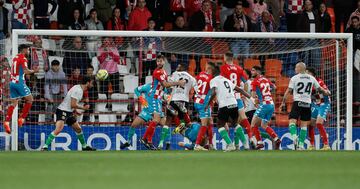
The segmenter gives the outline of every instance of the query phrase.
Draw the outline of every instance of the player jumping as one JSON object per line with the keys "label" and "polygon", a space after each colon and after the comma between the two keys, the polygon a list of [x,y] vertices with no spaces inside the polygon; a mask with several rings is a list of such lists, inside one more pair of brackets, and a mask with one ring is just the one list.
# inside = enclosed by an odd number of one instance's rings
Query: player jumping
{"label": "player jumping", "polygon": [[275,143],[275,149],[278,150],[280,146],[281,142],[280,138],[278,136],[272,128],[268,124],[270,121],[273,114],[275,108],[273,100],[271,93],[271,88],[276,88],[276,86],[268,79],[264,77],[261,73],[262,69],[258,66],[254,66],[251,71],[252,76],[254,79],[251,84],[252,88],[252,97],[255,98],[257,97],[259,101],[259,106],[256,111],[253,118],[251,123],[253,134],[255,135],[257,142],[256,149],[260,149],[264,147],[259,130],[257,126],[260,122],[262,128],[270,135],[272,139]]}
{"label": "player jumping", "polygon": [[162,106],[161,99],[160,99],[163,95],[163,87],[181,86],[181,87],[185,85],[185,81],[181,80],[176,82],[168,82],[168,76],[163,67],[165,63],[165,58],[162,54],[158,55],[156,60],[157,66],[153,73],[153,78],[152,87],[150,91],[147,95],[149,96],[149,107],[153,115],[153,117],[152,121],[150,121],[149,125],[144,135],[140,140],[140,142],[146,146],[152,145],[152,140],[155,130],[156,126],[160,123],[162,111]]}
{"label": "player jumping", "polygon": [[[220,67],[221,73],[222,76],[230,80],[234,85],[239,86],[240,86],[241,82],[245,83],[245,91],[247,91],[247,86],[246,82],[248,78],[245,74],[243,69],[239,66],[234,64],[233,61],[233,54],[232,52],[229,52],[225,53],[224,58],[225,64]],[[237,101],[238,112],[239,110],[238,124],[235,129],[235,133],[236,137],[240,139],[247,150],[248,149],[249,149],[248,143],[245,137],[244,132],[241,127],[242,126],[245,128],[249,138],[252,138],[252,134],[251,127],[250,123],[247,118],[244,107],[244,104],[241,98],[241,94],[239,92],[235,92],[235,96]]]}
{"label": "player jumping", "polygon": [[[309,129],[310,146],[309,149],[310,150],[314,149],[315,132],[314,130],[315,124],[318,129],[324,145],[322,149],[320,150],[331,150],[330,146],[329,145],[328,139],[326,131],[324,127],[324,122],[326,121],[328,110],[329,112],[330,108],[331,101],[329,96],[325,96],[322,94],[315,92],[314,94],[315,98],[315,102],[312,103],[312,107],[311,122]],[[322,79],[318,78],[315,73],[316,73],[315,69],[311,67],[307,68],[307,73],[315,77],[318,82],[319,82],[320,86],[324,88],[325,90],[329,90],[327,86]]]}
{"label": "player jumping", "polygon": [[[238,120],[239,115],[238,108],[238,104],[237,100],[234,95],[234,91],[240,92],[248,98],[252,97],[251,96],[231,81],[223,76],[219,75],[220,70],[218,66],[215,66],[215,75],[218,75],[212,79],[210,83],[211,93],[210,103],[214,99],[216,94],[218,105],[218,119],[217,123],[218,131],[223,139],[224,139],[227,145],[225,151],[232,151],[236,150],[236,149],[229,136],[228,132],[225,128],[225,124],[228,122],[232,125],[236,125]],[[242,130],[241,127],[237,127],[237,130],[234,132],[238,132],[239,128]],[[206,109],[209,108],[209,102],[206,106]]]}
{"label": "player jumping", "polygon": [[66,95],[66,96],[62,102],[56,110],[56,121],[55,126],[56,126],[55,130],[51,132],[42,148],[43,152],[44,151],[48,150],[49,146],[57,135],[63,130],[65,123],[72,128],[75,132],[80,143],[81,143],[83,151],[95,151],[95,149],[87,145],[82,129],[80,125],[77,121],[76,116],[79,114],[76,109],[84,110],[88,110],[90,107],[90,105],[79,105],[79,103],[83,98],[83,94],[89,89],[93,87],[93,79],[85,76],[82,80],[80,85],[76,85],[71,88]]}
{"label": "player jumping", "polygon": [[[281,104],[279,108],[281,112],[285,104],[286,98],[288,97],[289,93],[293,92],[293,96],[294,100],[291,111],[289,115],[289,128],[292,139],[294,143],[294,149],[296,150],[298,145],[300,150],[304,150],[304,142],[306,138],[307,132],[307,127],[311,118],[311,93],[314,86],[316,90],[319,90],[322,94],[326,95],[330,95],[330,91],[326,90],[320,86],[317,80],[311,75],[306,73],[306,67],[305,63],[301,62],[297,63],[295,69],[296,75],[291,78],[289,85],[285,93]],[[300,119],[300,124],[301,130],[300,129],[299,141],[298,138],[296,124],[298,119]]]}
{"label": "player jumping", "polygon": [[19,99],[24,98],[25,102],[22,112],[18,119],[18,127],[21,127],[24,123],[27,116],[31,108],[33,100],[33,97],[30,90],[26,84],[25,78],[25,74],[32,74],[38,72],[39,69],[37,68],[33,70],[28,69],[28,61],[26,57],[29,55],[29,46],[24,44],[19,46],[19,54],[14,57],[12,66],[11,67],[11,79],[9,87],[10,91],[11,105],[9,105],[3,127],[4,125],[5,132],[9,134],[11,133],[10,122],[14,109],[18,105]]}

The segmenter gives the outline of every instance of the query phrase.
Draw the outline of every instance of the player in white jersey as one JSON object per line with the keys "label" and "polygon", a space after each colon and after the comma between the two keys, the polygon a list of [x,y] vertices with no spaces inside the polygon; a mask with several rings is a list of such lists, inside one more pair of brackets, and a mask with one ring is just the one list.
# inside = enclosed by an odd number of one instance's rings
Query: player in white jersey
{"label": "player in white jersey", "polygon": [[76,85],[71,88],[62,102],[58,107],[56,111],[56,121],[55,126],[56,126],[55,130],[51,132],[46,141],[44,147],[43,145],[42,150],[47,150],[55,137],[63,130],[65,122],[69,126],[71,126],[75,132],[80,143],[81,143],[83,151],[94,151],[95,149],[87,145],[85,138],[80,125],[77,121],[76,116],[79,115],[78,109],[83,110],[88,110],[90,107],[90,105],[79,105],[79,103],[83,98],[84,92],[93,87],[94,80],[89,77],[83,77],[80,85]]}
{"label": "player in white jersey", "polygon": [[[312,100],[311,96],[313,87],[322,93],[327,96],[330,95],[330,91],[326,90],[320,86],[317,80],[312,76],[306,73],[306,67],[305,63],[301,62],[296,64],[295,71],[297,75],[293,76],[289,82],[289,86],[284,95],[282,102],[280,106],[280,112],[285,105],[286,98],[288,97],[289,93],[293,92],[293,103],[291,111],[289,115],[289,129],[294,143],[294,147],[296,150],[298,145],[300,150],[304,150],[304,142],[306,138],[307,132],[307,127],[311,119],[311,104]],[[301,130],[299,136],[297,136],[297,132],[296,123],[299,118],[300,120],[300,124]]]}
{"label": "player in white jersey", "polygon": [[[215,73],[216,77],[211,80],[210,85],[212,95],[209,102],[213,101],[216,95],[218,106],[218,119],[217,123],[218,131],[227,144],[225,151],[232,151],[236,149],[229,136],[228,132],[225,128],[225,124],[228,122],[233,126],[237,125],[238,115],[239,117],[238,108],[238,103],[235,97],[234,92],[235,91],[239,92],[246,96],[246,97],[250,98],[250,95],[242,89],[228,79],[220,75],[219,76],[220,71],[219,67],[215,65]],[[208,108],[210,103],[208,103],[206,109]]]}

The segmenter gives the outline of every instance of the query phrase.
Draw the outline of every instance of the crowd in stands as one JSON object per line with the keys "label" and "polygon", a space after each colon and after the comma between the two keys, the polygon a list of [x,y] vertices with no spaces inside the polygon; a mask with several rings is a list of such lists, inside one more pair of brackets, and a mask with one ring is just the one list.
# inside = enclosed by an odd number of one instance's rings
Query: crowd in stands
{"label": "crowd in stands", "polygon": [[[218,31],[233,32],[307,32],[311,33],[320,32],[346,32],[354,34],[354,55],[358,49],[360,54],[360,0],[211,0],[76,0],[0,0],[0,40],[10,37],[12,29],[45,29],[68,30],[113,30],[160,31],[200,31],[214,32]],[[58,61],[48,59],[49,53],[41,48],[41,38],[32,38],[33,46],[31,57],[31,66],[39,66],[40,70],[32,80],[35,84],[44,83],[48,78],[59,80],[60,85],[45,85],[44,89],[45,99],[54,106],[47,106],[46,111],[53,111],[57,104],[53,103],[72,86],[78,83],[83,75],[90,74],[94,69],[90,64],[93,57],[97,57],[100,68],[108,71],[110,79],[98,83],[100,93],[108,94],[108,86],[110,81],[114,93],[120,93],[119,75],[117,65],[123,64],[121,57],[125,55],[118,48],[126,48],[125,39],[121,37],[100,39],[99,37],[93,36],[85,39],[78,37],[65,40],[63,47],[66,51],[61,65]],[[145,79],[155,68],[155,50],[164,45],[160,38],[150,38],[144,42],[150,52],[143,56],[148,56],[142,64],[142,70],[141,83],[145,83]],[[239,40],[235,43],[230,45],[230,49],[236,54],[240,53],[249,54],[250,48],[247,40]],[[188,59],[175,54],[168,54],[168,61],[173,72],[180,60]],[[354,75],[354,85],[356,89],[360,87],[360,73],[355,68]],[[4,43],[0,43],[0,54],[4,59]],[[355,90],[354,100],[360,102],[360,94]],[[97,91],[93,92],[92,98],[97,99]],[[195,64],[199,65],[199,58]],[[63,69],[57,69],[60,65]],[[153,44],[156,48],[151,48]]]}

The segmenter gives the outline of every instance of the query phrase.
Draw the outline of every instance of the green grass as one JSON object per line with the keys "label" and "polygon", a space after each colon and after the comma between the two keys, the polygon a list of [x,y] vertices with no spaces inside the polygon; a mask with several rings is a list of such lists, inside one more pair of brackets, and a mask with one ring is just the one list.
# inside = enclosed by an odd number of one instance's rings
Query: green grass
{"label": "green grass", "polygon": [[289,189],[298,188],[305,189],[309,188],[342,189],[359,188],[360,168],[360,152],[317,152],[267,151],[259,152],[255,151],[227,153],[221,152],[203,152],[199,153],[186,151],[153,152],[145,151],[136,151],[132,152],[7,152],[0,153],[0,189],[25,189],[30,188],[43,189],[55,189],[60,188],[65,189],[80,188],[109,189],[113,188],[132,189],[153,188],[160,189],[164,188],[173,189],[196,189],[259,188],[266,188]]}

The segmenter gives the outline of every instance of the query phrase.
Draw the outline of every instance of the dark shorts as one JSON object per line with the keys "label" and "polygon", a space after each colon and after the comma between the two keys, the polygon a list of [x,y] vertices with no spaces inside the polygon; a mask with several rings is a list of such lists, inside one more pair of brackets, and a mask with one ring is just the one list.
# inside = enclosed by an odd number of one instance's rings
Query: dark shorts
{"label": "dark shorts", "polygon": [[311,104],[298,101],[294,101],[292,107],[291,111],[289,115],[289,119],[300,119],[302,121],[310,121],[311,119]]}
{"label": "dark shorts", "polygon": [[76,118],[73,113],[74,112],[69,112],[58,109],[56,109],[56,121],[64,121],[67,125],[71,126],[75,123],[77,122]]}
{"label": "dark shorts", "polygon": [[167,115],[175,115],[179,116],[180,119],[183,119],[185,114],[186,112],[187,114],[188,106],[188,102],[182,101],[171,101],[169,105],[167,107]]}
{"label": "dark shorts", "polygon": [[249,111],[245,113],[248,119],[248,120],[250,124],[252,120],[255,112],[256,112],[256,110],[253,110]]}
{"label": "dark shorts", "polygon": [[220,108],[218,112],[218,119],[222,121],[229,122],[230,118],[234,121],[236,121],[237,120],[239,115],[238,114],[238,110],[237,103],[236,105],[224,107]]}

